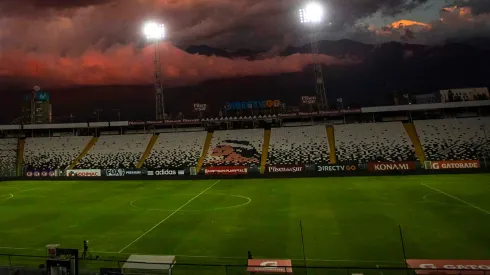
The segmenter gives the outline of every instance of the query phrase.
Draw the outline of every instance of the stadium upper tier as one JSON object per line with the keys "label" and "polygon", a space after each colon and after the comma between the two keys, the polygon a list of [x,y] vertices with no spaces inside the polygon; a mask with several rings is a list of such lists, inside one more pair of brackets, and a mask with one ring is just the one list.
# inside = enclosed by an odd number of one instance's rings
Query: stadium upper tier
{"label": "stadium upper tier", "polygon": [[[431,120],[419,120],[412,123],[397,122],[345,124],[330,126],[322,125],[274,128],[270,130],[258,129],[218,131],[204,131],[149,134],[106,135],[96,138],[88,136],[44,137],[29,137],[24,139],[0,139],[0,170],[3,175],[11,175],[22,168],[27,169],[64,169],[68,167],[83,168],[129,168],[142,167],[150,170],[173,168],[220,166],[237,166],[262,167],[268,165],[315,164],[385,162],[428,160],[472,160],[488,158],[490,154],[490,119],[485,117]],[[18,162],[18,156],[23,158]]]}

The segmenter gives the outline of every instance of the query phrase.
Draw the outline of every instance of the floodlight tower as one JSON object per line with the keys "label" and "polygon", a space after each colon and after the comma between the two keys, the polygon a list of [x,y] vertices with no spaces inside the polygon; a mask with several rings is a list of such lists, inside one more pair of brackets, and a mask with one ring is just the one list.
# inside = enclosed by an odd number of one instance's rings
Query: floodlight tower
{"label": "floodlight tower", "polygon": [[[307,24],[311,29],[311,33],[312,33],[310,42],[311,46],[312,54],[316,55],[319,53],[317,37],[317,33],[318,25],[323,21],[323,17],[324,13],[323,8],[320,4],[313,2],[308,2],[305,7],[299,10],[300,18],[300,22],[303,24]],[[314,61],[315,87],[317,97],[317,101],[319,110],[325,110],[328,108],[328,104],[326,94],[322,69],[321,65],[315,58]]]}
{"label": "floodlight tower", "polygon": [[156,117],[157,120],[161,120],[165,118],[165,113],[164,96],[162,83],[161,76],[161,65],[160,58],[159,43],[165,36],[165,32],[164,25],[153,22],[149,22],[144,25],[143,32],[146,37],[149,41],[153,42],[155,51],[154,58],[154,85],[155,89]]}

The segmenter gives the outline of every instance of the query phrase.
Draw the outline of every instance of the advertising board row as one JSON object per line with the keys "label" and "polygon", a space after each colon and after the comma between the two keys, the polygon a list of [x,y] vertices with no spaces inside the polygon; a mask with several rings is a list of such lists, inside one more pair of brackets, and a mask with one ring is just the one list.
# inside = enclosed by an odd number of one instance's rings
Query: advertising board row
{"label": "advertising board row", "polygon": [[[401,171],[412,171],[417,170],[417,162],[410,161],[404,162],[370,162],[366,164],[303,165],[267,165],[264,172],[267,174],[316,172],[317,173],[352,173],[360,171],[378,172]],[[53,177],[57,176],[78,177],[115,177],[138,176],[177,176],[195,174],[191,169],[161,169],[157,170],[139,169],[76,169],[63,171],[57,170],[26,171],[26,177]],[[444,170],[467,169],[479,169],[481,166],[479,160],[460,160],[458,161],[426,161],[424,167],[427,170]],[[236,166],[214,166],[202,168],[205,175],[245,175],[259,173],[258,167]]]}

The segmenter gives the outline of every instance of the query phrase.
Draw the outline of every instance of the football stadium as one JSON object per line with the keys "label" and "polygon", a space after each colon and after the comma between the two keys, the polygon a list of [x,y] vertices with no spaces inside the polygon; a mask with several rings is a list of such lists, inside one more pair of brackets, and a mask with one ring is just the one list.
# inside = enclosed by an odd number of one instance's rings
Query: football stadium
{"label": "football stadium", "polygon": [[490,53],[490,7],[486,1],[386,0],[341,1],[203,0],[75,1],[1,0],[0,9],[0,275],[260,275],[264,274],[393,275],[490,275],[490,95],[488,90]]}
{"label": "football stadium", "polygon": [[[1,139],[3,181],[0,185],[1,246],[0,265],[9,270],[38,273],[40,264],[53,268],[51,261],[67,261],[72,271],[82,273],[115,272],[197,274],[293,273],[308,274],[388,274],[412,272],[418,268],[431,269],[488,270],[490,215],[488,159],[490,118],[483,116],[422,119],[427,107],[438,113],[444,106],[446,115],[460,113],[460,109],[488,111],[486,101],[460,102],[363,108],[346,112],[281,114],[250,117],[223,117],[165,121],[126,121],[47,125],[40,124],[0,126],[7,137]],[[251,121],[263,127],[233,129],[232,125],[250,125]],[[383,118],[375,122],[363,122],[364,117]],[[394,108],[398,109],[397,120],[390,120]]]}

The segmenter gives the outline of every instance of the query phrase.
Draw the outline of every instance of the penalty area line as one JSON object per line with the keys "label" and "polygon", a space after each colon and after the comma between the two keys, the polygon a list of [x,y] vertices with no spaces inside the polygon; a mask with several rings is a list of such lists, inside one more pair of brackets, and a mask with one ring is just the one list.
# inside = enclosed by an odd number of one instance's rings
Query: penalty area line
{"label": "penalty area line", "polygon": [[490,215],[490,212],[489,212],[486,210],[472,204],[466,201],[451,195],[433,187],[427,185],[423,183],[420,184],[428,188],[445,195],[449,197],[459,201],[467,205],[484,213],[488,215]]}
{"label": "penalty area line", "polygon": [[221,181],[219,180],[218,180],[210,186],[205,189],[195,196],[189,200],[187,202],[171,213],[165,218],[156,224],[133,241],[119,251],[117,253],[121,253],[129,247],[135,243],[143,237],[152,231],[171,217],[187,205],[197,198],[210,189],[218,183]]}

